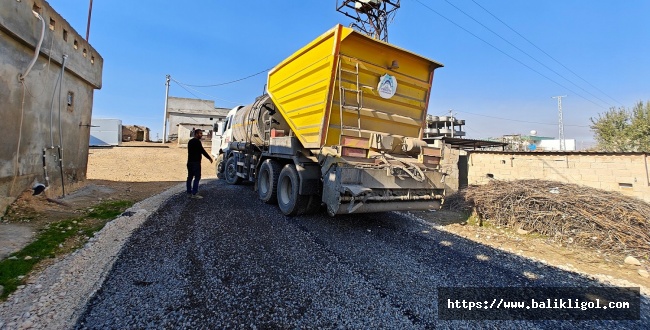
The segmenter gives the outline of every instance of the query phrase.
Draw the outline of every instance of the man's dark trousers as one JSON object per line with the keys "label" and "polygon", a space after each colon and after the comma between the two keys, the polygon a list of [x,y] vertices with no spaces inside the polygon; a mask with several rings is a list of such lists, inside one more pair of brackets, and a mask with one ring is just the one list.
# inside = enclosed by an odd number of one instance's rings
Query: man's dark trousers
{"label": "man's dark trousers", "polygon": [[[187,165],[188,175],[186,184],[187,192],[192,194],[196,195],[198,191],[199,182],[201,178],[201,162],[188,162]],[[195,181],[192,183],[192,179]]]}

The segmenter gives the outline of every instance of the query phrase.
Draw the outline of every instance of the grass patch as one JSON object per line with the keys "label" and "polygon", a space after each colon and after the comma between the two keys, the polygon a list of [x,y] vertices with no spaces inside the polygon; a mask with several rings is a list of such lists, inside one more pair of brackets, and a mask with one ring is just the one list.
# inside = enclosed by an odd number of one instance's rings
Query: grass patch
{"label": "grass patch", "polygon": [[484,226],[486,225],[486,221],[481,220],[479,217],[474,214],[468,214],[467,219],[467,223],[471,225],[480,226]]}
{"label": "grass patch", "polygon": [[99,219],[112,219],[121,214],[128,208],[133,205],[133,201],[111,201],[102,203],[89,210],[89,213],[85,216],[87,217]]}
{"label": "grass patch", "polygon": [[85,216],[63,220],[52,224],[41,230],[34,241],[19,251],[14,253],[7,259],[0,261],[0,284],[3,288],[0,300],[3,301],[22,284],[29,273],[38,263],[49,258],[53,258],[57,255],[68,253],[79,248],[96,232],[102,229],[106,223],[123,213],[127,209],[133,205],[133,201],[107,201],[87,210]]}

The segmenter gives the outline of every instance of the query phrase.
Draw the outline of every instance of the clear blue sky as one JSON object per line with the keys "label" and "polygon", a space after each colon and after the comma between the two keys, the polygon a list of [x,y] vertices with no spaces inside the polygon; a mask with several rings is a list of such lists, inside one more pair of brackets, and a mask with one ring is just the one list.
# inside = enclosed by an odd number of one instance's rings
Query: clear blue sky
{"label": "clear blue sky", "polygon": [[[402,0],[402,5],[388,31],[391,43],[442,63],[446,66],[435,71],[429,114],[444,115],[451,109],[467,122],[466,129],[469,138],[484,138],[506,134],[527,134],[534,129],[542,136],[558,137],[557,95],[568,95],[562,100],[566,138],[575,138],[579,146],[593,140],[589,119],[613,106],[631,108],[637,101],[650,101],[650,27],[647,22],[650,1],[520,0]],[[336,0],[274,1],[265,0],[235,1],[184,1],[160,0],[122,1],[94,0],[89,42],[104,57],[103,88],[95,92],[93,116],[99,118],[119,118],[126,124],[144,125],[152,129],[153,140],[162,130],[166,73],[184,84],[207,85],[232,81],[271,68],[293,52],[338,23],[349,25],[350,19],[335,11]],[[266,75],[262,74],[240,82],[219,87],[184,89],[172,81],[169,96],[212,99],[217,107],[230,108],[238,104],[249,104],[263,91]],[[81,34],[85,36],[88,0],[52,0],[48,2]]]}

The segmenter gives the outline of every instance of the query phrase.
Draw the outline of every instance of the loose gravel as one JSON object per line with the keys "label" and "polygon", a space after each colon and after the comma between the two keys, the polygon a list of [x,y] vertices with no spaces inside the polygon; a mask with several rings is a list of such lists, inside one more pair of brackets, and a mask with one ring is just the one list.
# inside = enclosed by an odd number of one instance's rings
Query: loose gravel
{"label": "loose gravel", "polygon": [[49,269],[0,307],[0,322],[10,329],[22,327],[94,329],[173,328],[202,329],[228,328],[362,328],[419,329],[433,328],[542,329],[546,328],[641,329],[650,327],[647,298],[642,305],[641,321],[445,321],[437,319],[437,287],[502,287],[601,286],[598,282],[572,272],[565,271],[491,248],[433,228],[431,224],[397,213],[369,214],[331,218],[323,214],[289,218],[282,215],[276,206],[260,203],[250,186],[230,186],[221,181],[210,181],[201,187],[202,200],[188,199],[180,186],[156,197],[167,201],[156,211],[140,203],[131,209],[136,215],[116,219],[96,236],[96,240],[58,265],[55,272]]}
{"label": "loose gravel", "polygon": [[164,192],[135,204],[124,213],[129,215],[119,217],[106,224],[104,228],[93,236],[83,248],[67,256],[38,274],[32,276],[27,285],[21,287],[9,297],[9,299],[0,305],[0,329],[67,329],[72,328],[83,311],[86,304],[100,287],[116,259],[123,245],[129,238],[132,232],[140,226],[163,203],[171,197],[186,189],[180,184]]}

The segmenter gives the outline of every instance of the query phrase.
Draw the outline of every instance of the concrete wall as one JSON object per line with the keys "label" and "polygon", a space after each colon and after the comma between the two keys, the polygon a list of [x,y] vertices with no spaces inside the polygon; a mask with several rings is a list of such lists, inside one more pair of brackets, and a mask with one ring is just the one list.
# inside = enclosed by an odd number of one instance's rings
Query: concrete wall
{"label": "concrete wall", "polygon": [[[62,146],[63,154],[62,160],[66,187],[80,180],[84,180],[86,175],[89,136],[94,89],[101,89],[103,58],[69,24],[43,0],[0,0],[0,104],[2,108],[0,156],[0,215],[21,192],[31,187],[35,181],[46,183],[42,161],[43,149],[55,146]],[[46,153],[46,164],[51,186],[47,195],[55,197],[61,194],[61,179],[57,149],[48,149]],[[29,66],[41,35],[41,22],[31,12],[34,8],[45,20],[45,32],[39,55],[30,73],[22,81],[18,78]],[[55,90],[63,61],[63,55],[67,55],[61,91]],[[68,94],[72,94],[72,103],[68,104]]]}
{"label": "concrete wall", "polygon": [[468,162],[468,178],[469,184],[483,184],[490,180],[488,173],[497,180],[539,179],[578,184],[610,191],[615,191],[650,202],[650,178],[648,154],[640,153],[562,153],[558,152],[550,153],[519,153],[474,151],[469,153]]}
{"label": "concrete wall", "polygon": [[460,155],[466,155],[468,152],[461,150],[452,148],[451,145],[442,143],[442,140],[433,140],[435,141],[428,145],[437,148],[442,148],[442,158],[440,164],[440,168],[443,173],[445,173],[444,180],[444,189],[446,190],[446,194],[450,194],[457,191],[460,185],[460,180],[459,161]]}
{"label": "concrete wall", "polygon": [[173,97],[169,97],[168,104],[168,110],[169,134],[177,134],[179,144],[186,144],[189,138],[183,141],[181,139],[189,136],[189,132],[180,132],[179,128],[190,126],[194,126],[197,128],[212,129],[213,125],[219,121],[219,119],[224,120],[229,110],[230,109],[218,108],[214,108],[214,101],[208,100],[194,99]]}
{"label": "concrete wall", "polygon": [[[212,129],[213,129],[212,125],[207,125],[185,124],[178,124],[178,137],[177,142],[179,146],[186,147],[189,141],[193,136],[191,136],[193,129],[199,129],[203,130],[203,136],[201,140],[204,141],[211,142],[212,138]],[[204,147],[209,147],[210,145],[209,143],[208,145],[204,145]]]}

